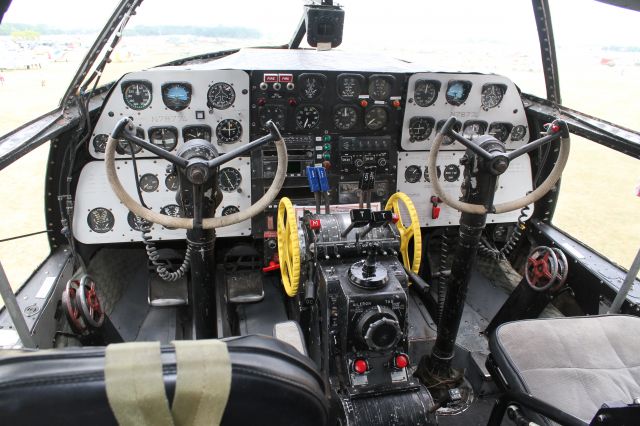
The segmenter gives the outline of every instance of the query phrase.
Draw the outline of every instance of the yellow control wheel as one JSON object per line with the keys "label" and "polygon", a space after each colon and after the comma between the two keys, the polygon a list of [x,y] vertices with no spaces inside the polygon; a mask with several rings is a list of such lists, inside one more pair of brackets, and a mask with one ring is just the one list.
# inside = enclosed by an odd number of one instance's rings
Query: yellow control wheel
{"label": "yellow control wheel", "polygon": [[301,259],[296,213],[289,198],[283,197],[280,201],[278,206],[277,227],[278,252],[282,282],[285,290],[288,296],[292,297],[296,295],[298,291],[300,279]]}
{"label": "yellow control wheel", "polygon": [[[403,261],[406,268],[418,273],[420,267],[422,252],[422,243],[419,217],[412,201],[405,193],[397,192],[390,197],[385,207],[386,210],[391,210],[393,213],[398,215],[399,219],[396,225],[400,235],[400,249]],[[411,261],[409,253],[409,244],[413,238],[413,254]],[[403,218],[407,219],[407,214],[411,222],[408,225],[404,223]],[[405,205],[402,211],[399,202]]]}

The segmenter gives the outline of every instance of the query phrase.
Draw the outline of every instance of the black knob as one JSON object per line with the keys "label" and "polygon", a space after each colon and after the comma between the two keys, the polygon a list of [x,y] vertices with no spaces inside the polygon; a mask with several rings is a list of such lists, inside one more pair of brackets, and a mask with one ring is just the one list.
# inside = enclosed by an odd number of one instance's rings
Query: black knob
{"label": "black knob", "polygon": [[397,316],[392,310],[386,307],[377,306],[364,312],[360,318],[356,326],[356,332],[359,338],[370,350],[377,351],[384,351],[394,348],[402,338],[402,333]]}

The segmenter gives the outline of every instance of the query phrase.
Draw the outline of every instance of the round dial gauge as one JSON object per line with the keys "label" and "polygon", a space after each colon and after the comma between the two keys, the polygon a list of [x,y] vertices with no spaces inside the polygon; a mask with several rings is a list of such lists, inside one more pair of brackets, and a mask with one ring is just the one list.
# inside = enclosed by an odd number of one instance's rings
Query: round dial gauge
{"label": "round dial gauge", "polygon": [[120,138],[116,147],[116,152],[119,154],[124,155],[126,154],[131,155],[133,147],[133,153],[135,154],[139,153],[142,149],[139,145],[133,143],[123,138]]}
{"label": "round dial gauge", "polygon": [[221,169],[218,175],[218,184],[221,190],[228,192],[232,192],[238,189],[242,181],[242,176],[239,170],[231,167],[226,167]]}
{"label": "round dial gauge", "polygon": [[163,85],[161,90],[163,101],[166,107],[174,111],[181,111],[188,107],[191,101],[192,88],[191,84],[179,82],[181,83],[168,83]]}
{"label": "round dial gauge", "polygon": [[108,139],[109,136],[106,134],[99,134],[94,137],[93,142],[93,146],[96,153],[105,153],[106,146]]}
{"label": "round dial gauge", "polygon": [[241,138],[242,134],[242,128],[241,123],[234,119],[225,119],[218,124],[216,128],[216,135],[219,142],[224,143],[233,143],[237,141]]}
{"label": "round dial gauge", "polygon": [[492,123],[489,128],[488,133],[500,141],[504,143],[508,138],[511,131],[511,125],[507,123]]}
{"label": "round dial gauge", "polygon": [[435,122],[434,118],[426,117],[412,117],[409,123],[409,133],[411,142],[418,141],[424,141],[429,137],[432,132]]}
{"label": "round dial gauge", "polygon": [[178,132],[176,128],[172,127],[160,127],[150,129],[149,134],[149,138],[151,143],[156,146],[160,147],[167,151],[172,151],[177,146],[178,136]]}
{"label": "round dial gauge", "polygon": [[283,131],[286,120],[286,114],[284,108],[280,106],[274,105],[265,105],[260,109],[259,116],[261,126],[265,129],[267,121],[272,120],[277,127]]}
{"label": "round dial gauge", "polygon": [[225,82],[219,82],[212,85],[209,89],[207,93],[207,104],[210,108],[214,108],[223,110],[228,108],[234,103],[235,99],[235,92],[232,86]]}
{"label": "round dial gauge", "polygon": [[324,90],[325,83],[325,79],[324,75],[318,74],[303,74],[299,76],[298,86],[300,89],[300,95],[303,99],[310,100],[314,99],[320,96]]}
{"label": "round dial gauge", "polygon": [[381,107],[374,107],[366,111],[364,118],[366,127],[372,130],[378,130],[382,128],[386,125],[388,118],[388,114],[385,108]]}
{"label": "round dial gauge", "polygon": [[472,139],[476,137],[485,133],[487,128],[487,123],[480,121],[470,121],[465,123],[463,130],[463,136],[468,139]]}
{"label": "round dial gauge", "polygon": [[90,229],[94,232],[101,233],[105,233],[113,229],[115,223],[115,219],[111,211],[103,207],[99,207],[95,208],[88,213],[87,220],[88,225]]}
{"label": "round dial gauge", "polygon": [[122,84],[123,97],[125,104],[130,108],[134,110],[142,110],[146,108],[151,104],[152,96],[151,84],[149,82],[137,81],[132,82],[126,82]]}
{"label": "round dial gauge", "polygon": [[179,186],[178,177],[175,173],[174,173],[167,175],[165,179],[165,186],[171,191],[177,191]]}
{"label": "round dial gauge", "polygon": [[160,209],[160,213],[166,215],[173,217],[181,217],[182,215],[182,211],[180,207],[176,204],[170,204],[165,206]]}
{"label": "round dial gauge", "polygon": [[296,123],[297,127],[301,129],[309,129],[313,128],[317,126],[320,120],[320,112],[318,108],[314,106],[310,105],[306,105],[298,108],[295,115]]}
{"label": "round dial gauge", "polygon": [[419,181],[422,177],[422,170],[420,166],[415,165],[411,165],[406,168],[404,176],[406,181],[409,183],[415,183]]}
{"label": "round dial gauge", "polygon": [[504,85],[496,84],[487,84],[483,86],[481,94],[481,101],[482,107],[486,110],[493,108],[499,105],[503,98],[506,88]]}
{"label": "round dial gauge", "polygon": [[240,211],[238,207],[233,205],[228,206],[224,207],[221,213],[222,216],[226,216],[237,213]]}
{"label": "round dial gauge", "polygon": [[[424,176],[424,180],[427,182],[431,182],[429,175],[428,168],[428,166],[425,166]],[[440,166],[437,166],[436,169],[437,178],[440,179],[442,173],[441,168]]]}
{"label": "round dial gauge", "polygon": [[183,128],[183,138],[185,142],[194,139],[203,139],[210,142],[211,140],[211,128],[208,126],[190,126]]}
{"label": "round dial gauge", "polygon": [[460,169],[457,165],[453,164],[450,164],[445,167],[443,174],[445,181],[450,182],[455,182],[460,176]]}
{"label": "round dial gauge", "polygon": [[[462,124],[460,121],[456,121],[452,127],[455,132],[460,132],[461,128],[462,128]],[[451,137],[447,136],[443,139],[442,145],[451,145],[454,141]],[[445,124],[446,120],[440,120],[437,124],[436,128],[436,132],[439,132],[443,125]]]}
{"label": "round dial gauge", "polygon": [[132,212],[129,212],[127,216],[127,221],[130,227],[135,230],[140,231],[144,229],[151,229],[152,223],[136,215]]}
{"label": "round dial gauge", "polygon": [[156,175],[148,173],[141,176],[139,180],[140,188],[142,191],[149,192],[153,192],[157,190],[159,186],[159,181]]}
{"label": "round dial gauge", "polygon": [[518,125],[513,128],[513,129],[511,133],[511,140],[514,141],[518,141],[523,140],[526,134],[526,127],[522,125]]}
{"label": "round dial gauge", "polygon": [[355,107],[349,106],[341,106],[336,109],[334,113],[334,124],[337,129],[342,130],[348,130],[352,128],[356,125],[357,119],[357,111]]}
{"label": "round dial gauge", "polygon": [[391,91],[391,85],[390,81],[386,78],[382,77],[371,77],[369,85],[369,95],[373,100],[382,101],[386,100],[390,97]]}
{"label": "round dial gauge", "polygon": [[337,79],[337,84],[338,96],[344,100],[357,100],[359,96],[362,92],[364,84],[364,76],[357,74],[340,74]]}
{"label": "round dial gauge", "polygon": [[440,87],[440,82],[433,80],[419,80],[415,82],[414,91],[414,99],[416,104],[421,107],[427,107],[431,105],[436,101]]}

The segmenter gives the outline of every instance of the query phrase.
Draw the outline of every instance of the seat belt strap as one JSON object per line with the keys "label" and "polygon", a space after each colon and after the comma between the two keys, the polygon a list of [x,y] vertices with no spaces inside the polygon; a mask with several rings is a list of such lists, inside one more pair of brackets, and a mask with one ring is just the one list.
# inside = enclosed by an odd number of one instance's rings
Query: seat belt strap
{"label": "seat belt strap", "polygon": [[227,347],[225,343],[218,340],[200,340],[198,341],[172,341],[175,348],[177,367],[176,389],[172,409],[173,418],[176,426],[189,426],[220,425],[230,393],[232,368]]}
{"label": "seat belt strap", "polygon": [[105,351],[105,383],[108,400],[112,411],[120,426],[173,426],[174,422],[170,411],[164,385],[159,342],[133,342],[121,344],[109,345]]}

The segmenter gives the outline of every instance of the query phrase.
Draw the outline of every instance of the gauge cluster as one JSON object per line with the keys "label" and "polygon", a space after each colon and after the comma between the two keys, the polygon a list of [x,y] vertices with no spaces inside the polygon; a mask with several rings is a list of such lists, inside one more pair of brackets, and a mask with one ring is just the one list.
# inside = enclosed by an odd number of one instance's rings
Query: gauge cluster
{"label": "gauge cluster", "polygon": [[[138,136],[169,151],[175,151],[186,141],[196,138],[206,139],[214,144],[220,153],[249,142],[249,78],[247,72],[240,70],[170,70],[159,68],[128,74],[123,77],[107,100],[89,143],[89,152],[94,159],[103,159],[108,136],[119,119],[129,116],[137,127]],[[125,141],[118,145],[116,158],[128,158],[132,150]],[[141,158],[155,156],[134,146],[134,153]]]}
{"label": "gauge cluster", "polygon": [[[454,116],[459,120],[454,128],[469,139],[485,134],[491,134],[506,145],[507,149],[515,149],[527,143],[529,139],[529,134],[525,112],[517,87],[507,78],[496,75],[470,74],[416,73],[409,77],[402,131],[401,147],[406,150],[430,150],[438,131],[449,117]],[[465,148],[459,143],[448,138],[443,141],[442,150],[464,150]]]}
{"label": "gauge cluster", "polygon": [[[73,225],[74,236],[81,242],[87,244],[134,242],[142,241],[140,229],[150,224],[128,211],[111,190],[105,174],[104,161],[94,161],[87,164],[81,172],[76,193],[83,195],[76,197]],[[137,159],[140,188],[145,203],[154,211],[173,216],[181,216],[181,210],[176,201],[176,192],[178,188],[177,176],[167,172],[168,161],[154,159]],[[218,174],[218,183],[223,196],[222,202],[216,210],[216,216],[228,215],[241,210],[246,210],[251,203],[250,161],[248,157],[239,157],[225,164]],[[128,160],[116,160],[116,167],[118,176],[124,188],[136,199],[136,187],[132,162]],[[238,224],[217,229],[215,234],[220,237],[251,236],[251,219]],[[153,240],[176,240],[185,238],[185,230],[169,229],[153,223],[150,234]]]}
{"label": "gauge cluster", "polygon": [[[424,152],[400,152],[398,156],[397,190],[405,193],[410,196],[416,207],[422,227],[433,227],[459,225],[460,213],[435,199],[435,195],[427,168],[428,155]],[[527,192],[532,190],[530,161],[527,156],[522,156],[515,159],[504,174],[499,178],[498,187],[495,198],[495,204],[525,196]],[[441,186],[449,198],[458,200],[461,196],[461,190],[463,167],[459,163],[465,151],[443,151],[438,154],[436,173]],[[488,215],[487,223],[508,223],[517,221],[520,212],[516,211],[497,215],[493,214]],[[533,205],[531,205],[526,215],[530,216],[533,212]]]}

